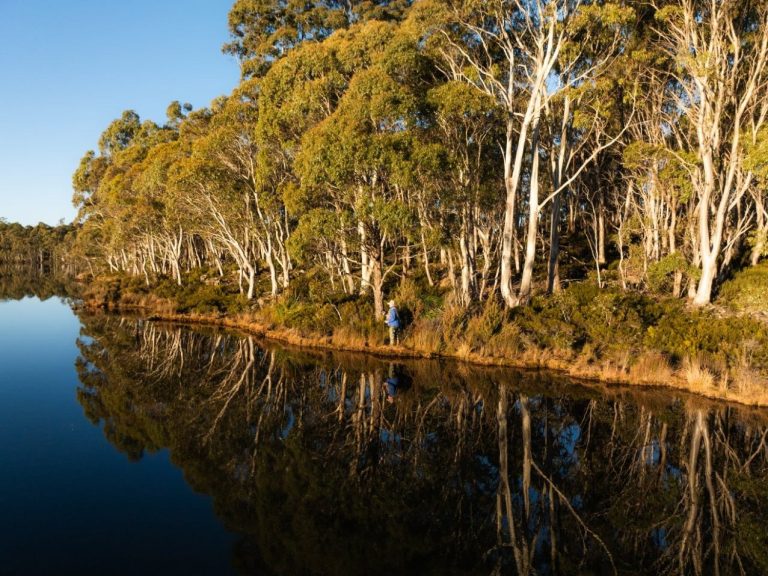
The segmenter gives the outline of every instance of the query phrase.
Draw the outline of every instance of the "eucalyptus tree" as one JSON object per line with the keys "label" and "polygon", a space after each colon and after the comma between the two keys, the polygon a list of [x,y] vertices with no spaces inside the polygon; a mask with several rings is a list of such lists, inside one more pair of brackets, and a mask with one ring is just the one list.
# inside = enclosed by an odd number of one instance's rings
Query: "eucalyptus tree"
{"label": "eucalyptus tree", "polygon": [[[568,32],[542,97],[543,117],[539,134],[540,145],[539,153],[547,164],[546,197],[535,205],[532,201],[537,194],[533,189],[529,195],[529,224],[526,246],[526,256],[519,296],[521,303],[530,297],[536,237],[530,223],[537,223],[545,206],[550,203],[549,256],[547,270],[547,293],[559,290],[560,227],[562,198],[570,192],[574,195],[579,183],[589,176],[589,172],[610,157],[612,148],[620,142],[626,129],[632,124],[636,95],[633,78],[622,75],[625,44],[635,17],[632,7],[609,3],[602,4],[583,2],[573,6],[574,14],[564,25],[568,27]],[[597,265],[605,264],[605,247],[607,212],[604,190],[610,186],[598,178],[598,184],[592,192],[598,197],[596,203],[590,199],[581,206],[594,206],[595,218]]]}
{"label": "eucalyptus tree", "polygon": [[297,2],[282,0],[236,0],[229,13],[228,22],[232,41],[224,46],[224,51],[240,59],[243,78],[264,76],[271,66],[294,48],[305,42],[320,42],[337,30],[347,28],[353,24],[375,19],[382,21],[401,19],[413,0],[322,0],[318,2]]}
{"label": "eucalyptus tree", "polygon": [[[287,288],[289,281],[289,264],[285,243],[288,233],[282,200],[272,187],[263,185],[259,172],[262,168],[259,163],[259,141],[257,137],[258,107],[255,99],[246,97],[240,90],[224,101],[212,119],[209,132],[194,143],[194,155],[208,158],[210,162],[216,165],[220,178],[238,187],[244,195],[240,201],[235,203],[239,210],[244,208],[244,214],[249,223],[244,230],[246,244],[253,245],[255,252],[268,266],[271,284],[271,295],[276,296],[281,286]],[[282,267],[282,282],[278,281],[278,265]]]}
{"label": "eucalyptus tree", "polygon": [[744,172],[744,133],[748,128],[758,132],[765,122],[768,50],[768,6],[763,2],[744,2],[733,0],[718,2],[681,1],[658,10],[657,16],[661,47],[675,62],[674,81],[670,86],[680,118],[676,128],[684,132],[683,136],[696,156],[696,162],[688,167],[697,201],[696,259],[701,273],[693,303],[700,306],[710,302],[713,287],[724,253],[749,230],[751,213],[742,207],[752,183],[752,175]]}
{"label": "eucalyptus tree", "polygon": [[692,289],[699,271],[688,262],[693,258],[691,238],[688,232],[692,223],[692,188],[686,161],[692,161],[690,155],[669,146],[658,123],[655,130],[652,120],[644,125],[644,133],[656,143],[638,140],[631,143],[625,148],[622,158],[622,165],[626,182],[625,209],[616,215],[617,229],[620,239],[619,251],[622,258],[625,241],[629,243],[631,219],[641,240],[639,252],[642,256],[642,276],[647,278],[651,275],[673,275],[672,292],[675,297],[680,296],[685,278]]}
{"label": "eucalyptus tree", "polygon": [[113,120],[99,138],[99,154],[92,150],[87,151],[81,160],[78,167],[73,175],[72,182],[74,192],[72,202],[78,209],[77,220],[82,221],[90,217],[104,217],[100,213],[99,200],[97,193],[100,184],[112,162],[113,154],[127,147],[140,128],[140,119],[134,111],[128,110],[123,113],[120,119]]}
{"label": "eucalyptus tree", "polygon": [[[553,98],[566,89],[578,86],[588,79],[593,83],[620,44],[623,25],[631,15],[631,11],[612,4],[594,5],[578,0],[494,1],[452,2],[439,2],[444,9],[442,35],[436,42],[442,54],[447,74],[452,78],[469,83],[493,98],[504,112],[503,174],[506,191],[501,257],[501,294],[508,306],[516,306],[530,297],[540,210],[546,201],[556,199],[581,169],[572,167],[574,173],[565,178],[567,142],[561,140],[570,121],[570,99],[560,108],[563,118],[554,138],[561,147],[551,173],[559,182],[554,192],[544,203],[539,200],[541,135],[543,116]],[[517,204],[522,185],[527,185],[528,229],[525,242],[525,260],[519,293],[515,295],[512,288],[513,264],[519,269],[517,228],[520,221]],[[609,145],[603,141],[598,147]]]}
{"label": "eucalyptus tree", "polygon": [[[606,238],[613,238],[618,258],[619,281],[624,289],[648,286],[655,290],[670,290],[675,297],[681,294],[686,283],[689,290],[694,289],[699,272],[692,264],[696,257],[690,230],[695,202],[689,170],[696,160],[687,143],[685,118],[675,104],[675,61],[661,46],[656,16],[662,6],[632,1],[635,18],[619,56],[599,82],[607,87],[593,91],[612,122],[626,127],[619,146],[605,152],[584,180],[584,218],[598,266],[606,263]],[[627,101],[630,90],[634,97],[630,107]],[[663,4],[674,6],[677,0],[668,0]]]}
{"label": "eucalyptus tree", "polygon": [[755,222],[749,238],[750,246],[750,262],[754,267],[762,257],[768,255],[768,196],[766,184],[768,184],[768,128],[763,127],[757,130],[752,129],[746,147],[745,166],[755,177],[757,185],[750,188],[750,192],[755,209]]}
{"label": "eucalyptus tree", "polygon": [[76,226],[62,224],[51,226],[41,222],[34,226],[24,226],[16,222],[12,223],[7,222],[4,218],[0,218],[0,265],[13,269],[20,266],[24,269],[28,269],[41,272],[49,270],[59,270],[64,262],[66,257],[65,250],[76,232]]}
{"label": "eucalyptus tree", "polygon": [[[254,166],[254,185],[261,195],[280,205],[280,216],[276,212],[273,221],[284,287],[287,285],[291,264],[286,246],[302,205],[299,191],[299,181],[295,173],[294,164],[304,133],[332,113],[348,82],[349,73],[344,71],[338,55],[349,47],[347,34],[342,40],[338,35],[321,43],[300,47],[275,64],[255,86],[253,91],[258,93],[258,121],[255,128],[255,139],[258,144]],[[291,218],[291,210],[296,213]]]}
{"label": "eucalyptus tree", "polygon": [[[433,202],[445,224],[443,228],[451,239],[451,249],[457,248],[461,271],[461,280],[458,292],[458,302],[465,306],[482,297],[494,256],[493,239],[497,234],[491,212],[499,211],[497,180],[492,179],[492,164],[497,161],[498,110],[493,99],[473,86],[454,80],[450,80],[431,89],[426,100],[432,108],[437,144],[420,153],[427,157],[436,154],[445,155],[445,162],[434,164],[436,170],[427,172],[425,180],[443,183],[436,195],[426,200]],[[481,246],[482,252],[482,273],[478,279],[477,262]],[[449,254],[451,274],[453,260]],[[428,190],[426,181],[421,190]]]}
{"label": "eucalyptus tree", "polygon": [[141,132],[141,121],[139,116],[134,110],[127,110],[122,113],[121,118],[113,120],[101,135],[99,139],[98,144],[100,154],[107,157],[111,157],[115,154],[129,147],[133,140]]}
{"label": "eucalyptus tree", "polygon": [[145,220],[144,224],[147,229],[147,240],[146,245],[148,266],[153,275],[170,273],[178,285],[183,284],[181,271],[185,247],[192,227],[183,204],[179,202],[179,196],[175,194],[169,180],[169,172],[184,153],[184,145],[177,140],[157,144],[150,149],[141,165],[141,173],[135,184],[137,191],[142,199],[142,204],[137,211]]}
{"label": "eucalyptus tree", "polygon": [[[556,283],[559,242],[557,231],[560,194],[597,158],[602,151],[616,143],[622,133],[607,135],[604,105],[599,99],[601,77],[616,55],[627,24],[633,18],[632,10],[610,3],[598,5],[578,1],[574,2],[536,2],[526,13],[520,40],[526,82],[533,87],[528,104],[533,113],[531,128],[531,164],[527,198],[528,216],[524,262],[517,303],[526,303],[531,295],[540,213],[545,205],[552,200],[555,219],[551,220],[549,273],[548,288],[553,291]],[[552,192],[541,200],[540,157],[548,158]],[[574,116],[581,117],[581,122],[574,126]],[[544,128],[547,122],[551,124],[548,131]],[[548,134],[548,143],[543,137]]]}
{"label": "eucalyptus tree", "polygon": [[87,219],[89,224],[81,226],[74,243],[72,256],[84,262],[92,274],[95,270],[94,265],[99,266],[102,255],[100,249],[103,236],[102,231],[105,221],[105,215],[101,210],[100,202],[96,192],[109,162],[105,156],[97,156],[95,151],[90,150],[85,153],[73,175],[72,182],[73,190],[72,203],[77,209],[76,222],[82,225]]}
{"label": "eucalyptus tree", "polygon": [[530,54],[531,45],[525,46],[522,36],[527,23],[534,26],[529,30],[535,32],[540,23],[546,28],[548,24],[539,19],[542,13],[528,15],[528,7],[519,2],[489,2],[480,0],[471,2],[445,2],[444,29],[445,46],[441,49],[450,77],[470,83],[495,99],[504,111],[505,137],[503,148],[503,164],[506,201],[500,265],[501,271],[501,295],[509,307],[518,303],[512,288],[512,260],[518,263],[517,238],[517,202],[518,189],[522,180],[525,151],[534,120],[538,121],[541,109],[541,96],[564,38],[561,34],[555,35],[556,17],[549,18],[550,35],[545,31],[544,42],[532,68],[528,70],[520,54]]}
{"label": "eucalyptus tree", "polygon": [[99,139],[99,155],[92,151],[86,153],[73,177],[74,196],[73,201],[78,208],[78,219],[83,225],[83,242],[99,242],[98,249],[103,251],[110,270],[130,269],[137,273],[143,268],[146,252],[143,245],[147,240],[147,231],[151,225],[152,217],[147,211],[152,209],[152,204],[136,192],[134,184],[141,173],[140,165],[150,149],[155,145],[175,137],[175,132],[148,121],[142,123],[134,111],[125,111],[121,117],[110,124]]}
{"label": "eucalyptus tree", "polygon": [[[407,137],[398,132],[396,125],[406,111],[397,100],[392,84],[380,70],[369,70],[357,73],[334,115],[307,133],[308,142],[303,146],[297,165],[304,186],[322,190],[317,200],[323,195],[349,215],[344,220],[349,223],[355,222],[353,229],[360,247],[362,290],[369,284],[373,291],[375,313],[379,316],[383,314],[383,282],[392,268],[385,270],[384,265],[387,247],[395,247],[408,221],[408,211],[401,193],[389,180],[393,162],[398,161],[396,149],[408,145]],[[326,199],[320,203],[330,208]]]}
{"label": "eucalyptus tree", "polygon": [[[378,55],[375,51],[367,52],[372,65],[356,71],[333,113],[305,133],[295,166],[308,207],[324,208],[346,214],[340,221],[348,224],[346,241],[360,243],[361,290],[365,290],[369,284],[373,291],[375,313],[380,316],[383,312],[383,282],[396,263],[385,269],[386,251],[398,248],[413,226],[413,213],[406,198],[408,191],[402,186],[412,147],[412,131],[417,123],[420,99],[411,86],[400,83],[392,74],[396,70],[388,59],[393,53],[385,49]],[[383,31],[385,39],[395,28],[379,23],[361,25],[375,39]],[[392,43],[387,47],[397,51],[397,43]]]}
{"label": "eucalyptus tree", "polygon": [[[169,182],[180,203],[192,218],[194,233],[199,235],[209,246],[221,274],[221,260],[218,256],[219,251],[225,252],[237,266],[237,279],[240,289],[250,299],[254,297],[260,252],[257,230],[259,223],[256,218],[252,195],[247,176],[237,159],[225,154],[242,146],[248,148],[248,141],[244,139],[235,124],[246,119],[226,113],[227,99],[218,99],[212,109],[199,110],[180,126],[180,136],[186,146],[186,151],[169,169]],[[251,158],[250,151],[245,151],[245,163]]]}

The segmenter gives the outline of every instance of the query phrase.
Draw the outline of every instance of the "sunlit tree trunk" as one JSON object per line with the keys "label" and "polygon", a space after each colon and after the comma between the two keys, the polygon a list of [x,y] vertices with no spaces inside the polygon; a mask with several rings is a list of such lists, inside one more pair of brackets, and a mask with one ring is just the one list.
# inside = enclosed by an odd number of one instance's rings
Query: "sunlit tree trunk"
{"label": "sunlit tree trunk", "polygon": [[535,109],[533,134],[531,144],[532,164],[529,188],[529,214],[525,250],[525,258],[518,299],[518,304],[526,304],[531,298],[533,268],[536,254],[536,244],[538,232],[539,202],[539,170],[540,162],[538,149],[539,141],[539,126],[540,104],[538,100]]}
{"label": "sunlit tree trunk", "polygon": [[370,285],[372,289],[374,298],[374,313],[376,319],[380,319],[384,316],[383,295],[383,276],[381,256],[380,250],[371,250],[369,263],[370,267]]}
{"label": "sunlit tree trunk", "polygon": [[365,227],[364,223],[362,221],[358,223],[358,232],[360,240],[361,266],[361,273],[360,294],[362,295],[366,293],[370,286],[372,269],[372,259],[369,254],[368,248],[366,243],[367,241]]}
{"label": "sunlit tree trunk", "polygon": [[752,266],[757,265],[760,259],[766,251],[766,241],[768,241],[768,218],[762,190],[753,191],[755,203],[756,215],[756,229],[754,233],[754,242],[750,256],[750,262]]}

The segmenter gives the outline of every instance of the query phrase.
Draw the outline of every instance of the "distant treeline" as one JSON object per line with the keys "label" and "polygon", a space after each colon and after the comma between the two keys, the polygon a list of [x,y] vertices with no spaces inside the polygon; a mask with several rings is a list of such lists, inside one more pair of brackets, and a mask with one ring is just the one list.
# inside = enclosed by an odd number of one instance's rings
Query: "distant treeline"
{"label": "distant treeline", "polygon": [[754,264],[766,253],[768,151],[768,6],[767,2],[664,0],[655,3],[542,0],[513,2],[440,0],[295,3],[237,0],[229,13],[230,43],[224,48],[242,63],[242,81],[231,93],[198,110],[174,101],[162,125],[127,111],[102,132],[98,151],[87,151],[73,178],[80,231],[71,254],[90,269],[131,273],[147,282],[169,277],[181,288],[192,278],[238,290],[249,300],[292,290],[324,302],[337,295],[370,297],[377,316],[395,278],[415,278],[422,287],[442,286],[460,308],[496,298],[510,308],[529,302],[533,293],[557,292],[564,282],[589,277],[597,286],[672,295],[704,306],[733,269]]}
{"label": "distant treeline", "polygon": [[30,266],[39,271],[49,270],[53,267],[61,267],[67,260],[70,245],[74,239],[77,227],[73,224],[61,224],[55,227],[40,223],[35,226],[25,226],[18,223],[8,223],[5,219],[0,219],[0,267],[25,266]]}

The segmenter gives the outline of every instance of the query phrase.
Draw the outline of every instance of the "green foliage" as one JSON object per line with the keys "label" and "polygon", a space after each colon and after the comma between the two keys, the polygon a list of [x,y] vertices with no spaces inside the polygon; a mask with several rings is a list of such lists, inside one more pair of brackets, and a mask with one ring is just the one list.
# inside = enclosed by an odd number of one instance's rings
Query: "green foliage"
{"label": "green foliage", "polygon": [[758,247],[762,247],[762,250],[757,250],[758,254],[758,257],[764,257],[768,256],[768,228],[761,229],[757,229],[749,233],[747,237],[747,246],[753,249],[757,249]]}
{"label": "green foliage", "polygon": [[664,314],[660,316],[657,323],[647,329],[644,344],[651,349],[658,350],[668,355],[674,363],[686,358],[704,358],[712,365],[730,369],[749,366],[757,370],[765,370],[768,366],[768,328],[765,324],[746,317],[736,318],[719,318],[709,311],[669,309],[672,305],[668,304]]}
{"label": "green foliage", "polygon": [[677,151],[659,145],[637,141],[631,143],[624,148],[622,158],[624,167],[637,173],[642,182],[650,178],[651,173],[658,179],[647,183],[651,186],[661,184],[676,192],[677,200],[681,202],[687,202],[693,192],[693,186],[690,175],[690,168],[696,165],[698,159],[694,153]]}
{"label": "green foliage", "polygon": [[382,232],[395,236],[402,235],[412,240],[416,240],[417,217],[412,208],[400,201],[396,200],[387,201],[380,199],[376,199],[373,203],[370,213],[372,218],[377,221]]}
{"label": "green foliage", "polygon": [[436,109],[441,116],[456,121],[477,121],[495,112],[497,105],[491,97],[475,87],[459,81],[449,81],[430,90],[427,96],[427,102]]}
{"label": "green foliage", "polygon": [[752,172],[757,179],[764,190],[768,180],[768,128],[763,127],[758,133],[754,141],[750,138],[745,138],[746,143],[745,148],[746,153],[745,158],[745,167]]}
{"label": "green foliage", "polygon": [[78,227],[74,225],[66,225],[50,226],[43,223],[33,226],[23,226],[17,223],[9,223],[0,218],[0,265],[21,265],[34,268],[41,272],[59,267],[68,257],[67,253],[77,236]]}
{"label": "green foliage", "polygon": [[466,324],[466,331],[462,339],[466,342],[473,351],[481,351],[493,338],[500,331],[507,316],[507,312],[502,308],[501,304],[494,299],[489,299],[484,305],[479,313],[469,318]]}
{"label": "green foliage", "polygon": [[320,2],[274,2],[266,0],[237,0],[230,11],[228,21],[232,41],[223,47],[225,51],[238,57],[243,63],[243,77],[262,76],[269,71],[274,62],[278,61],[292,50],[306,42],[314,43],[325,39],[335,31],[347,28],[351,23],[372,20],[396,20],[402,18],[409,4],[410,0],[378,0],[352,3],[327,0]]}
{"label": "green foliage", "polygon": [[674,24],[684,17],[683,9],[673,4],[670,4],[661,8],[655,12],[655,18],[660,22],[670,24]]}
{"label": "green foliage", "polygon": [[113,121],[107,128],[101,136],[99,140],[99,149],[102,155],[109,156],[126,149],[141,129],[140,119],[137,113],[132,110],[128,110],[122,113],[121,118]]}
{"label": "green foliage", "polygon": [[334,239],[338,236],[341,226],[337,212],[319,208],[307,212],[300,217],[298,224],[287,244],[289,253],[298,263],[303,264],[311,260],[316,254],[332,248]]}
{"label": "green foliage", "polygon": [[[565,351],[569,351],[578,345],[583,345],[584,337],[579,334],[581,330],[571,322],[574,304],[578,305],[582,292],[581,287],[571,286],[565,291],[550,298],[536,297],[531,301],[531,306],[514,311],[513,320],[529,338],[533,345],[542,348]],[[591,284],[586,284],[582,287],[590,292],[586,296],[586,303],[596,294]]]}
{"label": "green foliage", "polygon": [[427,283],[425,278],[421,277],[413,278],[409,277],[400,281],[393,295],[399,310],[410,315],[412,321],[424,318],[435,318],[439,316],[444,304],[444,293],[439,287],[435,286],[430,287]]}
{"label": "green foliage", "polygon": [[247,309],[248,305],[246,298],[238,292],[228,290],[218,283],[212,284],[204,282],[199,275],[190,274],[185,277],[184,281],[180,287],[172,278],[162,279],[154,289],[153,293],[162,298],[166,298],[175,302],[177,311],[183,313],[219,314],[224,313],[236,314]]}
{"label": "green foliage", "polygon": [[704,357],[714,365],[735,368],[747,365],[763,370],[768,366],[768,328],[763,324],[749,318],[720,318],[708,311],[690,310],[679,299],[663,299],[611,290],[601,290],[591,283],[578,283],[553,296],[536,298],[530,307],[515,311],[513,321],[529,341],[540,348],[574,353],[585,350],[596,359],[620,358],[627,354],[635,358],[644,350],[659,351],[675,363],[687,358]]}
{"label": "green foliage", "polygon": [[264,314],[267,319],[277,326],[298,330],[302,334],[326,335],[331,333],[335,327],[339,325],[339,318],[335,306],[330,303],[320,305],[288,299],[284,299],[274,304]]}
{"label": "green foliage", "polygon": [[768,310],[768,262],[764,262],[757,265],[743,269],[732,278],[724,283],[719,290],[718,302],[740,312],[750,313],[754,314],[759,313],[765,314]]}
{"label": "green foliage", "polygon": [[669,293],[671,290],[671,283],[675,273],[682,273],[686,275],[691,279],[695,281],[700,277],[700,269],[691,265],[685,257],[679,252],[675,252],[666,256],[659,261],[653,263],[648,266],[647,275],[648,283],[651,290],[661,293]]}

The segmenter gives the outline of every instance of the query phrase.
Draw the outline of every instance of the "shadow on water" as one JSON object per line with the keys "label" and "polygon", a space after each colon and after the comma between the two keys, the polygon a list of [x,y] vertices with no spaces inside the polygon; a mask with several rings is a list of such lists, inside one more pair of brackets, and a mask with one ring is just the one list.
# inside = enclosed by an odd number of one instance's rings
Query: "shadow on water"
{"label": "shadow on water", "polygon": [[389,363],[361,356],[291,350],[235,334],[175,327],[136,319],[81,313],[78,399],[90,421],[101,424],[110,443],[133,459],[166,446],[192,487],[213,497],[217,515],[239,538],[232,557],[241,574],[768,574],[768,538],[765,530],[768,501],[768,421],[762,413],[668,393],[586,389],[556,376],[431,361]]}

